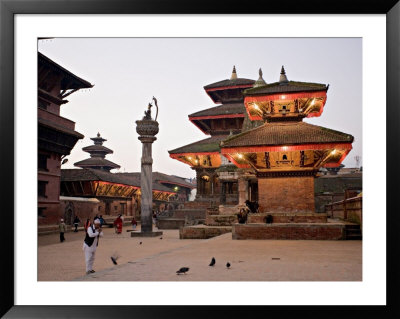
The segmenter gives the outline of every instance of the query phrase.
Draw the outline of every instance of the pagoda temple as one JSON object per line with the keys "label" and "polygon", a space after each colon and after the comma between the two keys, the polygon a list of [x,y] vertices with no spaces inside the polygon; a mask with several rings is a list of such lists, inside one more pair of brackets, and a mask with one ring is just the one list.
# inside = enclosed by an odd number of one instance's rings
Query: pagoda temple
{"label": "pagoda temple", "polygon": [[220,152],[220,142],[228,138],[229,136],[241,133],[244,127],[255,126],[249,121],[244,104],[243,90],[252,88],[255,82],[254,80],[243,78],[237,78],[235,65],[230,78],[204,86],[206,92],[217,106],[205,109],[189,115],[189,120],[201,130],[205,134],[211,136],[207,138],[173,150],[169,151],[170,157],[191,166],[196,171],[197,187],[197,192],[195,201],[202,202],[212,202],[216,205],[228,203],[229,204],[238,204],[238,185],[237,176],[232,178],[226,178],[222,179],[221,168],[231,166],[235,168]]}
{"label": "pagoda temple", "polygon": [[110,161],[105,159],[106,154],[112,154],[113,152],[112,150],[102,145],[107,140],[101,137],[99,132],[96,137],[90,139],[95,143],[92,145],[82,148],[82,150],[90,154],[90,158],[74,163],[74,167],[75,166],[82,168],[87,168],[98,169],[110,172],[111,169],[116,169],[120,168],[120,166]]}
{"label": "pagoda temple", "polygon": [[221,143],[221,153],[238,167],[255,174],[258,180],[258,194],[259,212],[271,214],[282,222],[305,221],[310,222],[321,221],[321,215],[315,214],[314,191],[314,178],[321,167],[331,168],[338,167],[352,148],[353,136],[330,129],[302,122],[304,118],[321,116],[326,101],[329,85],[294,81],[289,81],[282,65],[280,77],[278,82],[267,84],[257,85],[244,91],[244,103],[250,120],[264,120],[263,125],[234,136],[229,137]]}

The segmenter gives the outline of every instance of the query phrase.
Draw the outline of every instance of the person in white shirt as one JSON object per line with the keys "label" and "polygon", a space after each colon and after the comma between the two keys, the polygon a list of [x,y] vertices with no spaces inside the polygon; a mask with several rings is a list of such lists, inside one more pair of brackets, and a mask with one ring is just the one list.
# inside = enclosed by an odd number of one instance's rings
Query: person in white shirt
{"label": "person in white shirt", "polygon": [[85,240],[84,238],[83,249],[85,254],[86,270],[86,274],[94,273],[93,266],[94,261],[95,257],[95,253],[99,242],[99,237],[103,237],[103,233],[101,227],[101,223],[99,219],[95,219],[93,225],[89,226],[87,230]]}

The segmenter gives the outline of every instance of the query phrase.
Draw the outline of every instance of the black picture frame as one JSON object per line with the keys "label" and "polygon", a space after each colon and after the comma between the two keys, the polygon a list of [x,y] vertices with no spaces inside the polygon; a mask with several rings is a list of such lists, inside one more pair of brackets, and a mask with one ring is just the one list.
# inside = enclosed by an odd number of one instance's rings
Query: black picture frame
{"label": "black picture frame", "polygon": [[[190,317],[194,318],[240,316],[244,317],[261,315],[278,317],[291,315],[300,318],[318,315],[328,318],[357,318],[368,315],[374,318],[400,318],[400,312],[398,292],[400,267],[398,258],[399,240],[395,233],[399,224],[398,209],[396,205],[396,182],[399,176],[399,145],[400,127],[399,123],[400,91],[399,61],[400,53],[400,3],[396,0],[385,1],[367,0],[353,0],[343,1],[337,0],[313,1],[257,1],[237,3],[222,1],[184,1],[140,0],[136,1],[118,0],[80,0],[74,1],[60,0],[46,1],[0,0],[0,61],[1,65],[0,78],[0,160],[2,188],[0,195],[2,226],[0,231],[1,255],[1,275],[0,315],[7,318],[138,318]],[[387,226],[387,306],[192,306],[16,306],[14,302],[14,227],[20,227],[14,223],[14,131],[14,14],[122,14],[130,14],[321,14],[385,14],[387,21],[387,106],[386,172],[381,172],[387,176],[386,210]]]}

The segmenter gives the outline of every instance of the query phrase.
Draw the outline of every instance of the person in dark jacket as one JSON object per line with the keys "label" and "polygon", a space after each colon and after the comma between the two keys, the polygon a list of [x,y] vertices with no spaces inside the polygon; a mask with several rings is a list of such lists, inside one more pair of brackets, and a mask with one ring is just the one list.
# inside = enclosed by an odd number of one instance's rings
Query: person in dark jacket
{"label": "person in dark jacket", "polygon": [[75,216],[73,223],[75,228],[74,231],[74,232],[78,232],[78,226],[80,222],[80,220],[78,216]]}

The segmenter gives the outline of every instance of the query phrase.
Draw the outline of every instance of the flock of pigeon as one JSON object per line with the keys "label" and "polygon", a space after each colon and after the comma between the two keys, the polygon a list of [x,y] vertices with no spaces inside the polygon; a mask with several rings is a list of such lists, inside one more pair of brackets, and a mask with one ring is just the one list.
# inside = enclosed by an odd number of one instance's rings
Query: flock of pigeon
{"label": "flock of pigeon", "polygon": [[[189,271],[190,268],[188,267],[181,267],[177,272],[176,270],[177,275],[184,274]],[[110,257],[113,264],[116,265],[117,265],[117,260],[120,256],[116,253],[115,253]],[[216,262],[215,258],[213,256],[209,265],[210,266],[215,266]],[[229,269],[231,265],[228,261],[227,263],[226,265],[227,269]],[[142,245],[142,241],[140,241],[139,244]],[[159,238],[162,239],[162,238],[163,237]]]}
{"label": "flock of pigeon", "polygon": [[[185,274],[187,273],[185,272],[189,271],[189,268],[188,267],[183,267],[181,268],[176,272],[178,275],[182,273]],[[214,257],[213,256],[209,265],[210,266],[214,266],[216,263],[216,261]],[[227,269],[229,269],[231,265],[228,261],[226,265]]]}

